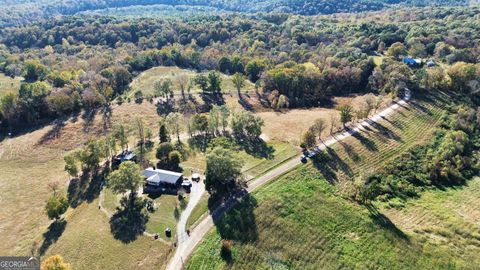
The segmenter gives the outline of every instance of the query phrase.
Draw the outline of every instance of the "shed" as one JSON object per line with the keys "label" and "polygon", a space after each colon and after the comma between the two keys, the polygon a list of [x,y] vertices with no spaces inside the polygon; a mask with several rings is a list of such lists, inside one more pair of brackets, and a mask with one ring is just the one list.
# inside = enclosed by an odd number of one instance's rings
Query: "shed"
{"label": "shed", "polygon": [[410,57],[407,57],[403,58],[403,63],[404,63],[412,67],[417,67],[421,66],[422,62],[422,60],[421,59],[417,59]]}
{"label": "shed", "polygon": [[137,160],[136,156],[132,151],[127,150],[123,151],[118,155],[117,155],[113,158],[112,165],[115,167],[117,167],[122,163],[126,161],[131,161],[136,162]]}
{"label": "shed", "polygon": [[433,67],[437,64],[432,60],[428,60],[430,61],[427,61],[426,65],[428,66],[426,67]]}

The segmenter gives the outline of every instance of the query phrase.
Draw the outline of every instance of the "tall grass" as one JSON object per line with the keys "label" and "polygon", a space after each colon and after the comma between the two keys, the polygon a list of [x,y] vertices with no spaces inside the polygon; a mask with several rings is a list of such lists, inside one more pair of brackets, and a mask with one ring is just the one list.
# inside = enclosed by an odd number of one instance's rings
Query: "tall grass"
{"label": "tall grass", "polygon": [[[457,268],[474,269],[480,260],[480,252],[463,252],[472,242],[453,242],[459,245],[446,245],[438,242],[425,240],[425,236],[404,227],[411,221],[398,222],[396,209],[389,210],[373,207],[364,207],[338,196],[340,185],[332,184],[351,180],[355,176],[369,170],[379,170],[389,161],[403,153],[415,145],[425,143],[432,137],[436,126],[445,111],[443,102],[418,101],[358,135],[348,139],[342,144],[338,144],[326,153],[329,157],[325,163],[301,167],[269,184],[253,194],[257,206],[247,210],[244,204],[237,205],[234,210],[227,213],[206,238],[187,263],[187,269],[221,269],[228,267],[235,269],[421,269],[450,269]],[[426,228],[431,233],[437,231],[435,235],[448,241],[456,235],[470,236],[474,238],[478,236],[478,228],[471,228],[472,225],[455,227],[455,223],[444,222],[450,229],[439,227]],[[232,240],[231,260],[221,259],[222,240]],[[250,224],[247,229],[243,226],[238,226],[242,221],[242,216],[248,216]],[[255,237],[245,240],[240,238],[236,239],[235,235],[252,234],[253,230]],[[464,207],[465,201],[460,201],[458,208]],[[476,203],[479,195],[472,195]],[[428,209],[430,205],[425,202],[424,207]],[[429,214],[434,216],[440,209]],[[412,213],[411,220],[418,214]],[[226,227],[230,233],[225,235]]]}

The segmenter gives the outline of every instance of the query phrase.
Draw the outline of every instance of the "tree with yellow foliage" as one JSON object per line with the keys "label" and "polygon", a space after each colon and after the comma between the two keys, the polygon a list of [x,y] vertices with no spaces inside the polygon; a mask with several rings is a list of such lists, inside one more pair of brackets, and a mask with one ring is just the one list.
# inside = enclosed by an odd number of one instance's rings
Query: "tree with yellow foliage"
{"label": "tree with yellow foliage", "polygon": [[59,255],[55,255],[47,258],[42,262],[41,266],[41,270],[70,270],[72,269],[70,265],[70,264],[64,262],[63,258]]}

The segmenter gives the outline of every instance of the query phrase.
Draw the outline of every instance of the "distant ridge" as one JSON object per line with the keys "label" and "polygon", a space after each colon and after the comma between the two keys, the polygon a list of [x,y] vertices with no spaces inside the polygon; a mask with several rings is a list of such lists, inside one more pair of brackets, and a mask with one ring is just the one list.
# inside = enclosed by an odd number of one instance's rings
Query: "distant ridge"
{"label": "distant ridge", "polygon": [[329,14],[346,12],[351,13],[380,10],[394,6],[448,6],[459,5],[478,4],[480,0],[258,0],[254,2],[247,0],[136,0],[104,0],[100,1],[94,0],[22,0],[15,1],[11,0],[0,0],[0,27],[23,25],[36,21],[59,15],[71,15],[79,12],[111,8],[116,8],[138,6],[156,5],[160,4],[173,6],[182,5],[196,7],[205,7],[228,11],[239,12],[279,12],[306,15]]}

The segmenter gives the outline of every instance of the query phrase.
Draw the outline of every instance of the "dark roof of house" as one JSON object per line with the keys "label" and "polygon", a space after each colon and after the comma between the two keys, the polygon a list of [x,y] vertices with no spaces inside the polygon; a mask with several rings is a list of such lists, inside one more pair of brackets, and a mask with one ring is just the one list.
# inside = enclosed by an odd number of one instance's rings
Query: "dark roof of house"
{"label": "dark roof of house", "polygon": [[161,183],[176,184],[179,179],[183,176],[182,173],[180,173],[164,170],[158,169],[148,168],[143,171],[143,176],[146,177],[148,182],[159,184]]}

